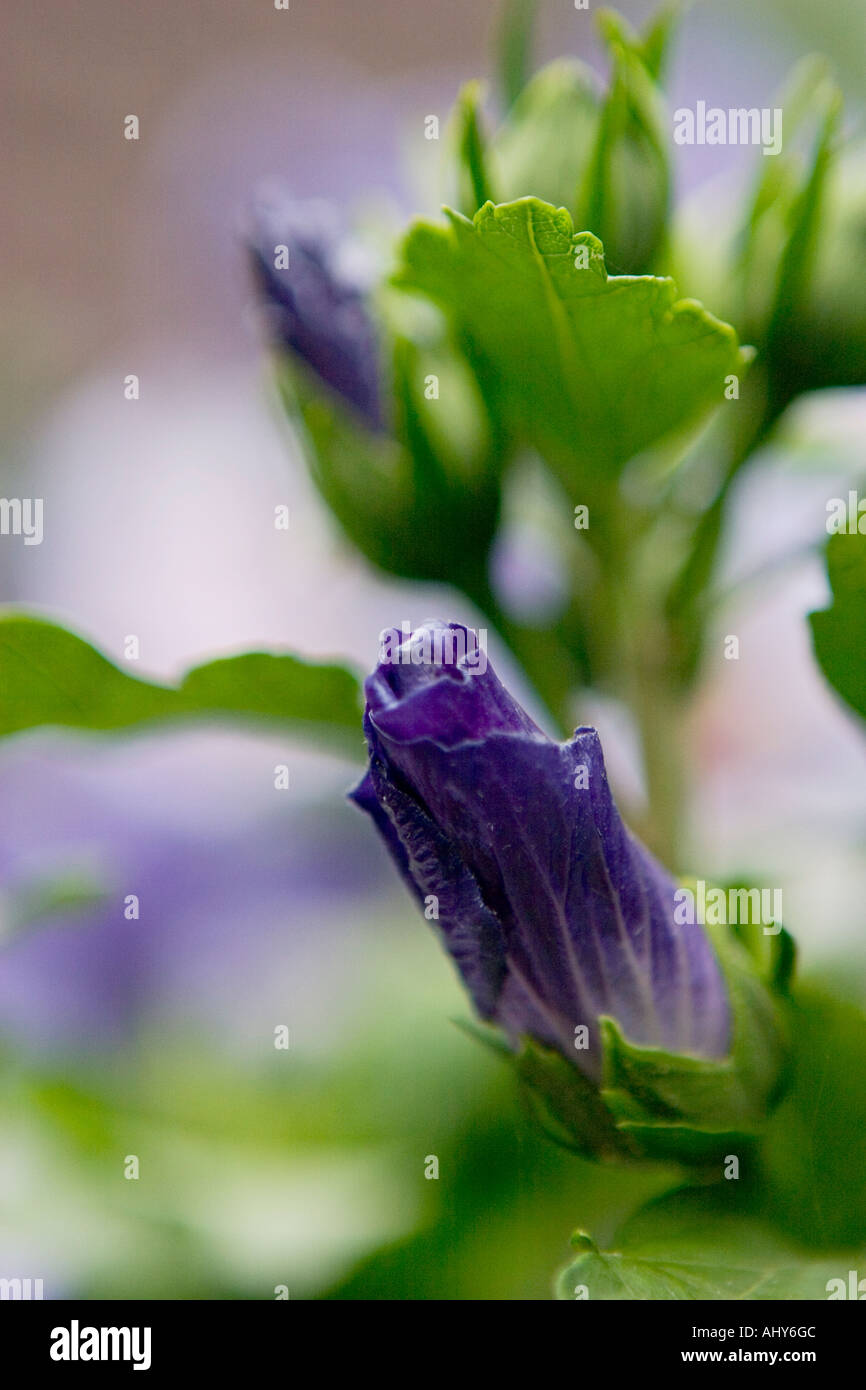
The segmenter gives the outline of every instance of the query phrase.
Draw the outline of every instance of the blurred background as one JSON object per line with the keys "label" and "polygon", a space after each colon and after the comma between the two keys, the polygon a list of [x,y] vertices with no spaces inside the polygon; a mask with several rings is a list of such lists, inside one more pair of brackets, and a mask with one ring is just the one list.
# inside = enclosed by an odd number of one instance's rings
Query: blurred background
{"label": "blurred background", "polygon": [[[44,1278],[46,1297],[255,1297],[438,1298],[545,1298],[574,1226],[609,1234],[635,1187],[567,1156],[538,1136],[499,1064],[453,1024],[468,1011],[446,961],[396,882],[365,822],[343,802],[354,768],[274,738],[201,729],[115,741],[32,734],[0,746],[0,1275]],[[5,113],[0,493],[45,498],[45,542],[0,541],[2,600],[56,616],[118,659],[128,633],[140,637],[142,673],[169,680],[200,659],[260,645],[372,664],[380,629],[433,615],[472,619],[463,599],[375,576],[334,530],[275,405],[239,235],[252,192],[276,177],[298,196],[330,198],[347,214],[398,222],[439,206],[441,149],[422,137],[425,115],[447,116],[460,83],[489,73],[498,9],[487,0],[294,0],[286,13],[268,3],[36,0],[5,15]],[[827,597],[820,559],[807,549],[822,534],[827,496],[843,495],[862,460],[866,407],[861,391],[816,394],[796,407],[741,489],[726,566],[730,582],[770,567],[762,585],[738,589],[721,621],[740,636],[741,661],[712,663],[687,737],[696,786],[688,831],[693,860],[707,879],[749,873],[784,886],[786,919],[810,967],[860,995],[866,974],[857,926],[866,882],[866,745],[813,666],[804,615]],[[815,48],[828,54],[859,122],[866,12],[839,0],[710,0],[691,9],[674,52],[669,105],[768,105],[792,62]],[[753,150],[681,148],[677,192],[684,203],[724,198],[754,176]],[[542,0],[538,61],[571,52],[602,68],[591,16],[564,0]],[[620,786],[636,779],[633,744],[617,710],[588,707],[579,716],[599,726]],[[273,765],[290,765],[291,791],[274,791]],[[621,0],[619,10],[638,23],[654,6]],[[290,505],[291,530],[273,530],[273,507]],[[140,376],[140,400],[124,399],[124,377]],[[139,116],[140,140],[123,139],[123,119]],[[124,920],[123,898],[136,893],[140,920]],[[139,1181],[123,1178],[128,1154],[140,1159]],[[278,1025],[291,1030],[288,1051],[273,1048]],[[439,1158],[439,1180],[424,1178],[429,1155]],[[648,1170],[646,1194],[665,1177]]]}

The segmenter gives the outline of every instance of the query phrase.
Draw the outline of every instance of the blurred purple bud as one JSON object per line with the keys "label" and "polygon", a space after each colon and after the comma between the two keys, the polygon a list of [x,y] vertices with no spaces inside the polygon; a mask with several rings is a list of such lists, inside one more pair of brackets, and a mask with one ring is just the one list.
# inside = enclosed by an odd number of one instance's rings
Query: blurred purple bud
{"label": "blurred purple bud", "polygon": [[275,346],[295,352],[329,388],[354,408],[372,430],[383,429],[378,335],[366,304],[366,275],[361,248],[345,232],[329,204],[319,201],[296,201],[279,194],[261,195],[254,204],[246,237],[257,287],[265,307],[270,337]]}

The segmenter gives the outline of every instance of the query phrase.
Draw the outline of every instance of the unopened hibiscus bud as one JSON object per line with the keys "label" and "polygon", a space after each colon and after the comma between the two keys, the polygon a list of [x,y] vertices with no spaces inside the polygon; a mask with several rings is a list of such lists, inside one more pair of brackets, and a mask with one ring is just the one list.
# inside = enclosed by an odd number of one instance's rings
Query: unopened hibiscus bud
{"label": "unopened hibiscus bud", "polygon": [[326,386],[350,405],[373,431],[383,426],[378,335],[366,304],[365,281],[359,249],[344,233],[329,205],[316,201],[301,202],[274,195],[256,202],[247,236],[254,275],[265,307],[270,335],[275,346],[296,353]]}
{"label": "unopened hibiscus bud", "polygon": [[[470,633],[456,624],[428,623],[414,633],[401,653],[389,653],[366,683],[369,770],[352,797],[372,816],[405,879],[437,927],[482,1020],[499,1025],[516,1051],[531,1047],[529,1072],[543,1088],[552,1082],[557,1119],[577,1143],[603,1152],[642,1151],[642,1130],[668,1126],[731,1130],[759,1113],[770,1080],[735,1081],[738,1024],[733,1002],[743,991],[720,962],[718,947],[701,924],[679,924],[674,917],[677,883],[625,827],[610,794],[598,734],[583,727],[564,745],[549,740],[504,688],[486,661],[480,662]],[[764,1045],[774,1028],[757,979],[750,998]],[[719,1099],[707,1108],[707,1084],[717,1077]],[[690,1149],[703,1152],[708,1146],[692,1139]]]}

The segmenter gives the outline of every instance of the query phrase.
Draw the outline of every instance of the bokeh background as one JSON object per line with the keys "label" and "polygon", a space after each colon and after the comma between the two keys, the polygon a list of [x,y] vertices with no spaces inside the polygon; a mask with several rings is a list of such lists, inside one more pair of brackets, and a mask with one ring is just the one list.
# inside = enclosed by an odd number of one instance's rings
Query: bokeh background
{"label": "bokeh background", "polygon": [[[445,959],[397,885],[368,827],[343,800],[353,767],[271,737],[214,730],[171,731],[116,742],[40,733],[0,747],[0,1275],[44,1278],[46,1296],[271,1298],[282,1284],[294,1298],[544,1298],[576,1224],[609,1235],[634,1188],[562,1153],[537,1135],[499,1064],[453,1024],[468,1012]],[[376,577],[340,538],[307,479],[297,446],[276,410],[239,240],[246,206],[262,180],[387,224],[438,207],[441,148],[423,139],[424,115],[446,117],[460,82],[489,72],[498,9],[487,0],[293,0],[287,13],[267,3],[37,0],[6,12],[0,487],[3,495],[45,498],[44,544],[0,539],[1,599],[56,616],[120,659],[126,634],[139,635],[142,673],[170,679],[199,659],[262,645],[371,664],[379,630],[409,618],[472,616],[454,595]],[[763,571],[762,582],[737,588],[721,623],[741,636],[741,661],[712,663],[687,738],[695,783],[688,838],[695,870],[708,879],[749,873],[785,888],[785,915],[809,967],[862,998],[866,964],[859,933],[866,882],[866,744],[813,667],[804,615],[827,595],[817,554],[827,496],[843,495],[862,460],[866,407],[860,391],[818,395],[798,405],[739,493],[726,567],[731,582]],[[710,0],[691,9],[676,48],[670,103],[768,106],[790,64],[816,48],[828,54],[859,122],[866,12],[840,0]],[[679,149],[678,197],[724,204],[754,173],[753,150]],[[591,17],[564,0],[541,0],[538,61],[569,52],[600,66]],[[631,794],[637,777],[631,733],[616,708],[581,709],[601,729],[615,780]],[[274,791],[274,763],[290,764],[291,791]],[[274,532],[273,507],[290,504],[291,531]],[[140,116],[140,141],[122,139],[126,114]],[[622,0],[619,9],[636,22],[654,7]],[[127,893],[140,895],[140,921],[123,919]],[[140,376],[141,400],[124,400],[123,379]],[[272,1045],[278,1024],[291,1029],[288,1052]],[[139,1181],[123,1178],[128,1154],[140,1158]],[[424,1179],[426,1156],[439,1157],[439,1181]]]}

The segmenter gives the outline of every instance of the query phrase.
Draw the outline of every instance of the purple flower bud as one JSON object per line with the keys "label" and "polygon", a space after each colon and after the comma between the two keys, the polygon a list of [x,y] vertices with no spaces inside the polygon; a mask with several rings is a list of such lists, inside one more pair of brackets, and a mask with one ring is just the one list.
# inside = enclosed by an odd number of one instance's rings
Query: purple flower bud
{"label": "purple flower bud", "polygon": [[358,247],[344,234],[330,206],[320,202],[300,202],[273,196],[261,199],[254,205],[248,241],[255,279],[266,308],[270,334],[276,346],[296,352],[328,387],[350,404],[374,431],[383,427],[378,336],[366,305],[364,280]]}
{"label": "purple flower bud", "polygon": [[[599,1017],[610,1015],[631,1042],[709,1058],[726,1055],[730,1039],[729,1000],[720,967],[701,926],[675,923],[675,881],[624,826],[609,791],[600,741],[594,729],[580,728],[567,744],[553,743],[510,696],[459,624],[426,623],[367,679],[365,728],[370,754],[370,769],[351,796],[373,818],[401,872],[442,935],[482,1018],[501,1025],[514,1043],[525,1034],[558,1049],[595,1080],[600,1069]],[[589,1048],[575,1048],[576,1028],[588,1025]],[[449,660],[456,638],[465,653]]]}

